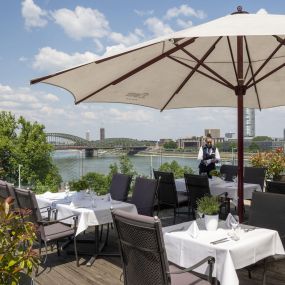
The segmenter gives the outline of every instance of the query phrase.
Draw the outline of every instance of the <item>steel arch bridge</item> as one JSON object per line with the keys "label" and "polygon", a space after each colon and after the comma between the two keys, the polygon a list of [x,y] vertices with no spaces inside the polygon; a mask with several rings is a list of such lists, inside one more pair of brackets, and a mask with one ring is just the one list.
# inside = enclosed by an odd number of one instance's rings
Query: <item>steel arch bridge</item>
{"label": "steel arch bridge", "polygon": [[101,149],[127,149],[131,155],[132,154],[146,149],[148,148],[141,142],[137,140],[132,139],[118,138],[114,138],[106,139],[102,141],[90,141],[74,135],[61,133],[46,133],[47,142],[54,146],[55,150],[76,149],[84,149],[87,151],[91,151]]}
{"label": "steel arch bridge", "polygon": [[89,141],[80,137],[74,135],[61,133],[46,133],[47,140],[50,144],[54,145],[56,149],[62,149],[61,146],[63,147],[76,148],[94,148],[95,146]]}

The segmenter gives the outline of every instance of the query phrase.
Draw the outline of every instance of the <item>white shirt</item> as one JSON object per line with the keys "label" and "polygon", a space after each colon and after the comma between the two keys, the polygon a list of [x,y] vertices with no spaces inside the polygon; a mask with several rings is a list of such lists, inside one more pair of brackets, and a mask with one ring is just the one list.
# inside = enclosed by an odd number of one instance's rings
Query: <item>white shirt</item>
{"label": "white shirt", "polygon": [[[197,160],[203,160],[203,147],[201,146],[199,150],[199,151],[198,155]],[[215,154],[215,158],[216,160],[220,160],[220,156],[218,148],[216,148]]]}

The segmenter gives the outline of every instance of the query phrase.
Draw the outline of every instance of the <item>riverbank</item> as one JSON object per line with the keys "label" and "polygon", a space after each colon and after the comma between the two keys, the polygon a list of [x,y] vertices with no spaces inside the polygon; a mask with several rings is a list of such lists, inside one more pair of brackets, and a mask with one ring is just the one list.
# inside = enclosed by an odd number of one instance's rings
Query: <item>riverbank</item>
{"label": "riverbank", "polygon": [[[171,151],[142,151],[134,155],[137,156],[150,156],[161,157],[159,156],[168,157],[172,157],[197,159],[197,153],[191,152]],[[237,159],[237,153],[225,152],[220,152],[221,160],[228,161],[236,161]],[[252,154],[253,153],[244,153],[244,160],[249,160],[249,159]]]}

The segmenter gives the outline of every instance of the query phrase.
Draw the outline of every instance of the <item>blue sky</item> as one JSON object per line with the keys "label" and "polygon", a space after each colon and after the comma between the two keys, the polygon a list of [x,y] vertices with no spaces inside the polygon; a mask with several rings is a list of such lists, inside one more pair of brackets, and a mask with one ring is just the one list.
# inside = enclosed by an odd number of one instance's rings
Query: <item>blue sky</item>
{"label": "blue sky", "polygon": [[[107,137],[127,137],[143,139],[177,138],[203,134],[204,128],[220,128],[223,133],[236,130],[236,111],[232,108],[209,108],[174,110],[162,112],[137,106],[117,104],[80,104],[75,107],[73,97],[66,91],[43,84],[29,86],[30,79],[38,77],[93,60],[101,56],[167,33],[206,22],[233,12],[241,4],[249,13],[256,13],[262,9],[273,14],[285,14],[285,5],[284,0],[265,1],[259,0],[238,1],[220,0],[154,0],[133,1],[129,0],[83,0],[79,1],[67,0],[28,0],[20,1],[2,0],[0,12],[1,23],[0,28],[1,43],[0,48],[0,110],[7,110],[33,121],[37,121],[45,125],[47,132],[61,132],[74,134],[84,137],[88,129],[92,139],[99,139],[99,127],[105,127]],[[256,135],[268,135],[282,138],[285,119],[285,106],[256,112]]]}

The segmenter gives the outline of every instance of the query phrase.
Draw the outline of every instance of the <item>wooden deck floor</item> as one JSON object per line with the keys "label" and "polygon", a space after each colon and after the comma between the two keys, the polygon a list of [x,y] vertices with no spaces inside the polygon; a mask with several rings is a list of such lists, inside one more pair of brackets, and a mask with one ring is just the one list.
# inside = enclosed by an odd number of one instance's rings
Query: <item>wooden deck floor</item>
{"label": "wooden deck floor", "polygon": [[[54,252],[49,253],[45,268],[40,268],[38,276],[35,279],[35,283],[39,285],[79,285],[88,285],[92,284],[101,285],[121,285],[124,283],[120,281],[121,272],[122,273],[120,257],[110,257],[98,258],[91,267],[87,267],[86,264],[87,257],[80,257],[80,267],[76,266],[75,260],[74,256],[64,253],[60,256],[57,256],[55,249]],[[262,284],[262,270],[260,269],[252,272],[252,279],[249,279],[246,270],[238,270],[238,274],[240,282],[240,285],[255,285]],[[280,264],[279,273],[273,272],[269,272],[267,280],[267,285],[285,285],[285,262]],[[117,240],[114,231],[111,231],[111,233],[107,250],[112,252],[117,251]],[[181,215],[178,219],[177,223],[186,221],[189,217]],[[163,225],[168,225],[171,223],[172,219],[165,218],[163,221]],[[88,250],[92,252],[92,246],[89,246]],[[83,246],[87,246],[85,243]]]}

